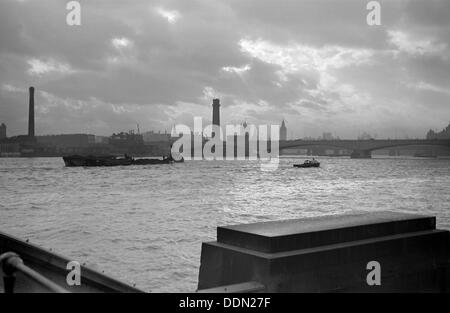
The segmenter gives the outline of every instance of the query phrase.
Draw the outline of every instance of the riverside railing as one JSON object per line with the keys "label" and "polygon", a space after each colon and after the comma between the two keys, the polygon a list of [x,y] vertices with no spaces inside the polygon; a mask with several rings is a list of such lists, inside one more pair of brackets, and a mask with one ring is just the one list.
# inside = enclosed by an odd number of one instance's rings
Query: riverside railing
{"label": "riverside railing", "polygon": [[19,255],[13,252],[6,252],[0,256],[0,264],[2,268],[3,272],[4,290],[5,293],[14,293],[14,288],[16,280],[16,274],[18,271],[45,289],[51,292],[60,293],[68,293],[68,291],[45,277],[39,273],[24,264],[23,260],[21,259]]}

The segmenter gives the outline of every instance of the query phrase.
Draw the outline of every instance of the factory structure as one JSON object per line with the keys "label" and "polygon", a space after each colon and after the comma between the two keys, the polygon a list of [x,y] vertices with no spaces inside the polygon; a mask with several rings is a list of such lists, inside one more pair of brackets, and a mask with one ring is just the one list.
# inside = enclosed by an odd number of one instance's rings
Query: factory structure
{"label": "factory structure", "polygon": [[[85,155],[121,155],[126,154],[136,156],[158,156],[167,155],[170,151],[171,144],[179,138],[165,131],[164,133],[151,131],[140,133],[138,124],[137,131],[132,130],[125,132],[114,133],[109,137],[83,133],[75,134],[37,135],[35,131],[35,87],[29,87],[28,116],[28,134],[10,137],[7,136],[7,126],[3,123],[0,124],[0,157],[47,157],[68,155],[72,154]],[[220,116],[220,99],[213,99],[212,104],[212,124],[221,127]],[[280,140],[287,140],[287,128],[283,119],[280,129]],[[248,133],[243,134],[235,134],[235,139],[239,136],[246,136],[246,146],[248,146]],[[210,139],[202,134],[198,134],[202,139],[203,144]],[[245,121],[242,125],[245,129],[247,125]],[[194,140],[194,134],[192,134],[192,140]],[[246,156],[248,153],[248,149],[246,149]],[[227,150],[224,146],[224,152]],[[213,132],[210,136],[214,136]]]}
{"label": "factory structure", "polygon": [[164,133],[147,132],[142,134],[133,130],[126,132],[115,133],[108,137],[104,136],[96,136],[92,134],[69,134],[47,135],[36,135],[35,130],[35,87],[29,87],[28,124],[28,134],[10,137],[7,136],[7,126],[3,123],[0,124],[0,157],[46,157],[61,156],[70,154],[91,155],[118,155],[127,154],[137,156],[157,156],[166,155],[170,150],[170,143],[171,139],[170,134]]}

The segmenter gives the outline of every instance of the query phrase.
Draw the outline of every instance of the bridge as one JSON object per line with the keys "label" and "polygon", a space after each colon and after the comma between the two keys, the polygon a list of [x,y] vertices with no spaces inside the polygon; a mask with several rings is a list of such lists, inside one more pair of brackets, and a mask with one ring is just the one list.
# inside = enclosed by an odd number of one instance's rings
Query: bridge
{"label": "bridge", "polygon": [[382,149],[406,146],[439,146],[450,147],[450,139],[403,139],[399,140],[383,139],[377,140],[373,139],[367,140],[309,140],[298,139],[294,140],[279,141],[279,146],[280,152],[282,149],[318,146],[323,146],[344,149],[352,151],[351,158],[371,158],[372,151]]}

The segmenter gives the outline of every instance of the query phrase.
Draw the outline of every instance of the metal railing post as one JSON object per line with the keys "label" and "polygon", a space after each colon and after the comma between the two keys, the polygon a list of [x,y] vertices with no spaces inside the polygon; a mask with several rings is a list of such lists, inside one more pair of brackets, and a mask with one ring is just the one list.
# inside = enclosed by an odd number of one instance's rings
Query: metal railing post
{"label": "metal railing post", "polygon": [[3,271],[4,291],[6,293],[14,293],[14,289],[16,277],[15,273],[16,271],[16,265],[23,262],[17,254],[13,252],[8,252],[0,255],[0,263]]}

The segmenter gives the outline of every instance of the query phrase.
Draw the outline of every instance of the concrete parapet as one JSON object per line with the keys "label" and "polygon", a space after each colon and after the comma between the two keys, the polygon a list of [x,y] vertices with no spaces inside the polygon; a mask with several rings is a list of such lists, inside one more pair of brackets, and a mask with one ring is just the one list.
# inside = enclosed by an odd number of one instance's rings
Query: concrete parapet
{"label": "concrete parapet", "polygon": [[[420,291],[441,292],[447,290],[449,251],[449,231],[436,230],[434,217],[390,212],[381,212],[369,213],[365,212],[322,217],[218,227],[216,242],[203,243],[199,276],[198,290],[252,281],[259,282],[264,285],[267,292],[416,292]],[[367,276],[371,271],[366,268],[370,261],[377,261],[380,266],[380,285],[369,286]]]}

